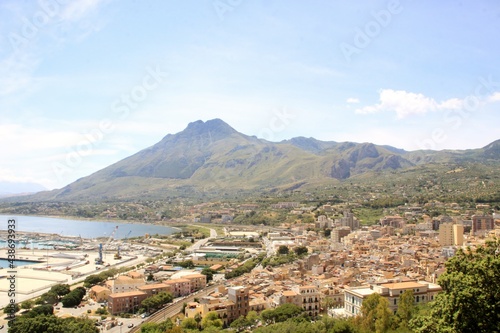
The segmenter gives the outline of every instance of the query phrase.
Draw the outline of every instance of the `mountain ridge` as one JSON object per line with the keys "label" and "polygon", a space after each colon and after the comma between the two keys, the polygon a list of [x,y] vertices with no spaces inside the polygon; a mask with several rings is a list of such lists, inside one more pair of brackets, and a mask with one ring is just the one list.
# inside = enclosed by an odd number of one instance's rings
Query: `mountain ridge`
{"label": "mountain ridge", "polygon": [[403,170],[428,163],[500,162],[500,139],[481,148],[469,150],[422,151],[408,151],[391,146],[368,143],[321,141],[313,138],[297,137],[279,142],[271,142],[240,133],[219,118],[204,122],[200,120],[189,123],[183,131],[175,134],[168,134],[157,143],[60,189],[38,193],[28,198],[33,201],[68,200],[131,200],[147,197],[161,197],[175,192],[188,196],[214,189],[225,191],[266,191],[281,188],[294,188],[310,184],[333,183],[361,175],[372,173]]}

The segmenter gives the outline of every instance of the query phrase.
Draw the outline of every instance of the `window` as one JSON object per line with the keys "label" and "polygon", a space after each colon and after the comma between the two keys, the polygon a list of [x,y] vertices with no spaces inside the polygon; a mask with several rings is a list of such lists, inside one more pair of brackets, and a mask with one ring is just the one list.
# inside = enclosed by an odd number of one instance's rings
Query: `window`
{"label": "window", "polygon": [[396,305],[397,303],[397,299],[394,299],[393,304]]}

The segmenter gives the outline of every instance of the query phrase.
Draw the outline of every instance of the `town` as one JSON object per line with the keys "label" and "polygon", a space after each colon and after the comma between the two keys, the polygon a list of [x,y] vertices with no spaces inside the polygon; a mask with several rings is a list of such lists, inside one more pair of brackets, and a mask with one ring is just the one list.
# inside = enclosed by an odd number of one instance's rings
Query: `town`
{"label": "town", "polygon": [[[102,243],[97,252],[89,251],[88,244],[62,250],[59,255],[51,257],[53,267],[44,262],[22,270],[25,277],[31,271],[39,276],[47,273],[46,281],[53,281],[39,287],[36,292],[43,298],[48,287],[54,288],[54,281],[60,284],[82,281],[87,290],[82,302],[74,305],[82,310],[70,311],[71,315],[93,315],[97,324],[111,333],[127,329],[136,333],[144,323],[158,323],[168,319],[182,327],[207,328],[207,318],[215,318],[218,328],[242,326],[247,329],[265,324],[263,319],[240,325],[241,318],[261,316],[266,311],[277,309],[286,304],[292,304],[300,308],[312,321],[326,315],[335,319],[360,316],[363,303],[371,294],[378,294],[388,301],[390,312],[397,314],[399,298],[405,291],[411,291],[416,305],[432,301],[442,289],[438,282],[440,276],[446,271],[445,263],[459,249],[478,247],[500,236],[500,215],[487,204],[477,204],[474,209],[464,209],[455,203],[434,203],[422,206],[405,204],[391,210],[392,215],[383,215],[376,224],[363,225],[347,205],[327,203],[319,207],[309,207],[298,202],[283,201],[270,205],[271,210],[297,216],[313,209],[318,215],[306,222],[288,223],[273,226],[234,225],[234,214],[254,215],[259,205],[248,203],[228,208],[229,204],[213,203],[194,205],[186,218],[192,219],[191,228],[196,227],[195,233],[186,231],[168,237],[149,235],[133,240],[115,240],[110,238],[104,252],[115,252],[103,258]],[[68,269],[62,273],[56,260],[67,260],[85,247],[89,253],[80,259],[86,263]],[[445,208],[454,214],[436,216],[431,212],[437,208]],[[56,307],[56,315],[68,315],[64,308]],[[25,292],[26,303],[31,304],[28,296],[36,294],[31,290]],[[176,244],[179,237],[189,246]],[[71,274],[71,278],[65,279],[62,274]],[[48,277],[59,273],[58,278]]]}

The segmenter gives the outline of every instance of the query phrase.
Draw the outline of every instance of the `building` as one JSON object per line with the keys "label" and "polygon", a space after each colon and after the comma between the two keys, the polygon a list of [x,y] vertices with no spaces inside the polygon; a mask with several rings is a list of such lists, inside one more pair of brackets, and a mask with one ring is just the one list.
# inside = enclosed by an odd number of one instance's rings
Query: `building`
{"label": "building", "polygon": [[145,285],[145,280],[141,277],[134,278],[126,275],[122,275],[113,280],[107,281],[106,284],[109,289],[110,289],[111,293],[119,293],[136,290],[139,287]]}
{"label": "building", "polygon": [[149,284],[138,287],[138,290],[143,292],[147,294],[148,297],[155,295],[162,292],[171,292],[171,289],[170,291],[171,286],[163,283],[160,283],[156,284]]}
{"label": "building", "polygon": [[315,224],[315,227],[318,228],[322,229],[327,228],[331,228],[333,225],[333,220],[324,215],[319,215]]}
{"label": "building", "polygon": [[349,210],[345,210],[344,213],[344,218],[343,216],[340,220],[340,225],[344,227],[351,227],[349,228],[353,231],[357,229],[359,229],[360,225],[359,220],[358,220],[355,218],[353,213],[348,211]]}
{"label": "building", "polygon": [[453,223],[444,223],[439,225],[439,242],[441,246],[450,246],[454,245]]}
{"label": "building", "polygon": [[287,304],[293,304],[297,306],[302,308],[310,317],[316,317],[319,315],[320,307],[320,294],[317,287],[309,285],[310,286],[296,286],[291,289],[293,290],[286,290],[281,293],[281,295],[278,295],[276,302],[280,305]]}
{"label": "building", "polygon": [[298,294],[299,298],[300,305],[304,310],[310,317],[314,318],[318,316],[320,311],[320,301],[321,297],[317,287],[310,285],[305,286],[297,286],[291,289]]}
{"label": "building", "polygon": [[361,313],[361,307],[364,300],[373,293],[377,293],[388,300],[390,310],[396,313],[400,295],[408,290],[412,290],[414,294],[415,304],[426,303],[424,302],[432,301],[438,293],[443,289],[438,285],[426,282],[408,281],[406,282],[399,282],[379,284],[373,284],[369,286],[366,286],[347,288],[344,293],[344,313],[349,316],[355,316]]}
{"label": "building", "polygon": [[403,228],[405,226],[405,222],[404,218],[398,215],[393,215],[395,216],[386,216],[380,219],[380,225],[383,226],[389,226],[393,227],[397,229]]}
{"label": "building", "polygon": [[332,229],[331,234],[331,238],[334,243],[340,243],[343,237],[347,236],[351,231],[351,228],[346,226],[347,227],[339,227]]}
{"label": "building", "polygon": [[190,280],[183,278],[179,278],[177,279],[173,279],[165,281],[164,280],[164,284],[168,285],[173,296],[175,298],[188,295],[192,292],[191,291]]}
{"label": "building", "polygon": [[106,301],[111,293],[111,291],[107,288],[97,285],[90,288],[89,294],[90,298],[99,303]]}
{"label": "building", "polygon": [[453,227],[453,231],[454,245],[457,246],[462,246],[464,243],[464,225],[460,224],[454,224]]}
{"label": "building", "polygon": [[206,287],[207,282],[206,277],[206,275],[197,273],[193,274],[185,275],[183,278],[189,281],[190,287],[190,291],[193,292],[200,290]]}
{"label": "building", "polygon": [[473,215],[472,218],[472,233],[475,234],[482,234],[486,233],[490,230],[494,229],[494,221],[493,216],[489,215]]}
{"label": "building", "polygon": [[242,286],[236,286],[234,287],[230,287],[227,289],[228,295],[228,300],[235,304],[229,306],[227,315],[228,317],[228,322],[230,323],[241,316],[246,316],[249,311],[249,293],[248,289]]}
{"label": "building", "polygon": [[117,293],[113,293],[109,295],[108,300],[108,310],[110,314],[115,315],[122,313],[132,313],[136,312],[139,308],[142,301],[149,296],[143,291],[136,290],[132,291]]}

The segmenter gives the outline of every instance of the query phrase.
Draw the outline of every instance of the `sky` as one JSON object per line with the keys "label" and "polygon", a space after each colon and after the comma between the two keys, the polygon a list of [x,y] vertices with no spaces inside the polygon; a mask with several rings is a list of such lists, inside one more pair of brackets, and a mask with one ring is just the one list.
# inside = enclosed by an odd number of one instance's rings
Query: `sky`
{"label": "sky", "polygon": [[209,0],[156,1],[108,0],[49,0],[33,1],[1,0],[0,8],[0,182],[36,182],[49,189],[60,188],[154,144],[168,134],[181,131],[192,121],[220,118],[240,132],[275,142],[300,136],[329,141],[371,142],[407,149],[466,149],[482,147],[500,138],[500,5],[499,1],[429,1],[393,0],[389,1]]}

